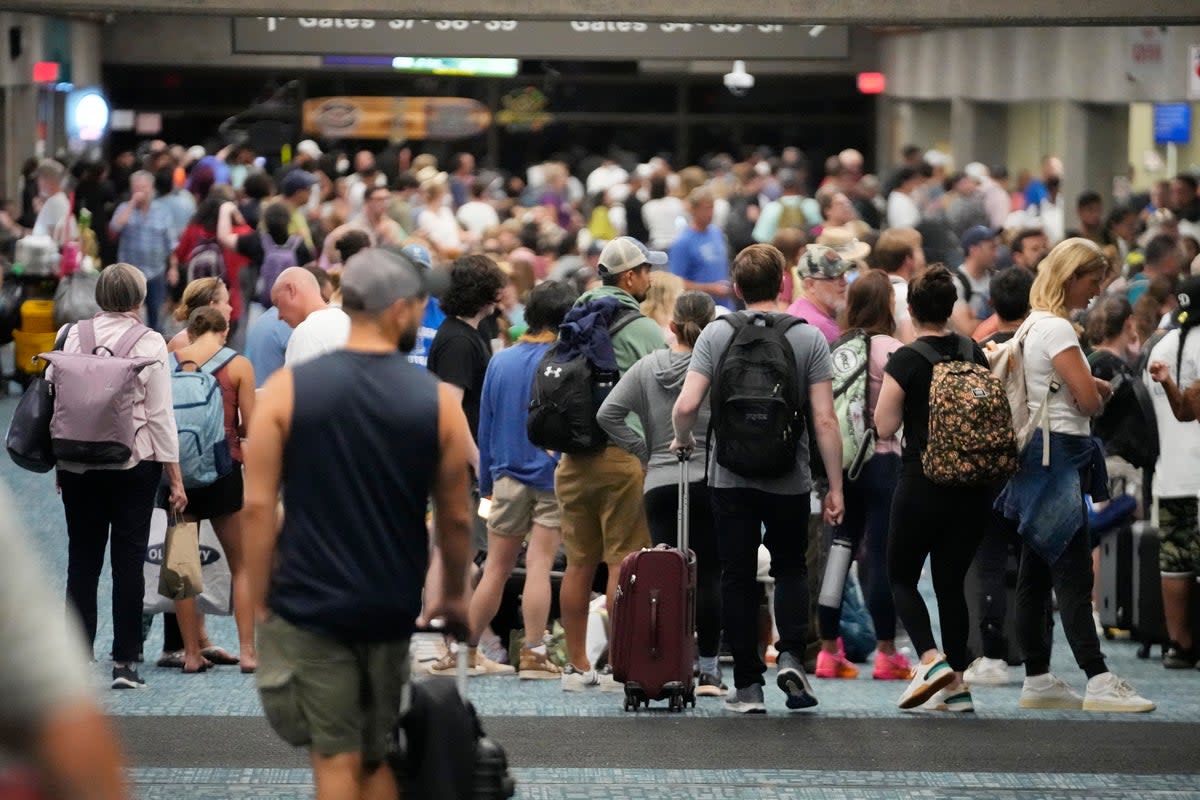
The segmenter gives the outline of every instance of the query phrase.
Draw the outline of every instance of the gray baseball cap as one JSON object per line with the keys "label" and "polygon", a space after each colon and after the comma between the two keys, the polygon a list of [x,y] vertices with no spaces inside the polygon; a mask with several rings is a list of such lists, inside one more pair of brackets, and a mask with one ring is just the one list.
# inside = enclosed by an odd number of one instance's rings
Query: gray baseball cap
{"label": "gray baseball cap", "polygon": [[344,310],[351,311],[379,312],[388,308],[398,301],[424,296],[426,292],[420,271],[407,256],[392,250],[380,248],[369,248],[358,253],[349,259],[345,265],[341,279],[341,287]]}

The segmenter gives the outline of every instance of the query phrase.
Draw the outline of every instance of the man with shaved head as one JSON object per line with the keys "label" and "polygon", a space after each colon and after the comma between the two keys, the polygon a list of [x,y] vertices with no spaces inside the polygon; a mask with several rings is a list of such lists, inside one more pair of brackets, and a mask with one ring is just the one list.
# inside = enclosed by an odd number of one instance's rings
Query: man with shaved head
{"label": "man with shaved head", "polygon": [[329,305],[322,295],[319,283],[314,275],[304,268],[294,267],[285,270],[280,274],[271,291],[271,299],[279,314],[279,318],[294,329],[287,346],[284,365],[291,367],[304,363],[324,354],[343,347],[349,335],[350,320],[340,307]]}

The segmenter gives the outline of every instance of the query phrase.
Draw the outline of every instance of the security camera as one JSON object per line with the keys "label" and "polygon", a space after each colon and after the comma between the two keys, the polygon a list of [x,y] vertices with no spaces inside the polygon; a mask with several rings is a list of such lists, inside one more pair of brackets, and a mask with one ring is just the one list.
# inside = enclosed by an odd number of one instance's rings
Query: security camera
{"label": "security camera", "polygon": [[732,72],[724,75],[724,84],[731,94],[738,96],[742,96],[755,86],[755,77],[747,72],[744,61],[740,60],[735,60]]}

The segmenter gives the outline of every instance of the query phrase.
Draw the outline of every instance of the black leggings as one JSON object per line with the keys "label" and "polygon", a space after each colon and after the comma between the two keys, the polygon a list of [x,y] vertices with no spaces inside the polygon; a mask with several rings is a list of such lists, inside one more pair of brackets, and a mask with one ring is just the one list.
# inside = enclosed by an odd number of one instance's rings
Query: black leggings
{"label": "black leggings", "polygon": [[[720,622],[721,598],[720,580],[721,576],[709,488],[705,482],[692,482],[689,489],[689,519],[690,549],[695,553],[697,564],[696,620],[699,656],[716,657],[719,653],[721,627]],[[676,484],[653,488],[646,492],[644,499],[647,519],[654,544],[678,545],[677,519],[678,505],[678,490]]]}
{"label": "black leggings", "polygon": [[951,667],[959,672],[967,667],[968,609],[964,591],[964,580],[988,520],[989,505],[994,492],[990,487],[953,487],[934,484],[924,476],[919,463],[904,464],[893,502],[888,551],[888,564],[896,608],[918,655],[936,647],[927,607],[918,589],[918,581],[927,558],[931,558],[933,583],[940,615],[943,649]]}
{"label": "black leggings", "polygon": [[[842,523],[834,531],[834,537],[849,539],[852,553],[858,554],[860,545],[865,536],[868,564],[867,579],[863,589],[867,606],[871,614],[877,641],[894,641],[896,613],[888,574],[886,550],[890,512],[900,469],[899,455],[889,453],[877,455],[867,462],[857,481],[844,480],[845,515]],[[821,639],[834,641],[839,636],[842,607],[833,608],[817,605]]]}

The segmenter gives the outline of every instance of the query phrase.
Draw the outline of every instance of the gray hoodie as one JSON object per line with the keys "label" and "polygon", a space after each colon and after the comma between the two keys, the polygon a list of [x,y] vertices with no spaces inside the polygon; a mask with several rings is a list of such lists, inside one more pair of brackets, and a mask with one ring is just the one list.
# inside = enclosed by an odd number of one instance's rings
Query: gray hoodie
{"label": "gray hoodie", "polygon": [[[662,486],[676,484],[679,475],[677,458],[668,450],[673,437],[672,409],[683,387],[692,353],[678,353],[667,350],[658,350],[642,358],[629,369],[610,393],[597,414],[597,421],[615,444],[637,456],[648,468],[644,487],[646,491]],[[709,421],[709,407],[706,401],[701,407],[694,431],[698,449],[690,464],[690,480],[694,483],[703,479],[704,450]],[[640,417],[646,435],[640,435],[627,423],[630,413]]]}

